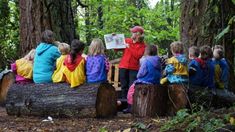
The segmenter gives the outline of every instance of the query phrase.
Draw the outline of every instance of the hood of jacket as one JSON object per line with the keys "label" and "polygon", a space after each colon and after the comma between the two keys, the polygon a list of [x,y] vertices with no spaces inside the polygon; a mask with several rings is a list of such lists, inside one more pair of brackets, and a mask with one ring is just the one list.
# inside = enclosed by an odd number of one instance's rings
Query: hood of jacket
{"label": "hood of jacket", "polygon": [[152,64],[155,68],[160,69],[161,69],[161,66],[160,57],[156,56],[145,56],[140,60],[140,64],[143,60],[147,59],[146,60]]}
{"label": "hood of jacket", "polygon": [[178,61],[184,65],[187,65],[187,59],[185,55],[183,54],[178,54],[176,57]]}
{"label": "hood of jacket", "polygon": [[77,54],[76,58],[75,58],[74,62],[72,62],[72,58],[71,55],[67,55],[64,61],[64,64],[71,72],[75,70],[78,65],[79,65],[83,58],[81,55],[82,54]]}
{"label": "hood of jacket", "polygon": [[46,51],[53,46],[55,45],[52,44],[40,43],[38,47],[37,46],[36,51],[37,55],[41,55],[42,54]]}

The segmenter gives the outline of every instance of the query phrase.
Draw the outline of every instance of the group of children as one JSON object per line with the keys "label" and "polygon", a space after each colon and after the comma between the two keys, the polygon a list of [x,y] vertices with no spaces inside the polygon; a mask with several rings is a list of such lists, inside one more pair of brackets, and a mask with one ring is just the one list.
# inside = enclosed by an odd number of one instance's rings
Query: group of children
{"label": "group of children", "polygon": [[63,82],[68,82],[72,88],[80,85],[86,82],[90,83],[103,82],[107,81],[107,74],[109,69],[109,65],[108,60],[104,53],[105,48],[104,47],[102,40],[98,39],[93,39],[89,47],[89,51],[87,57],[83,52],[85,45],[84,43],[76,39],[71,42],[71,46],[65,43],[55,42],[54,41],[53,31],[47,30],[42,33],[42,42],[38,45],[36,49],[34,49],[28,53],[25,57],[15,61],[11,66],[12,70],[16,73],[16,82],[21,83],[33,82],[38,83],[48,83],[52,82],[56,83]]}
{"label": "group of children", "polygon": [[[107,75],[109,68],[109,64],[104,52],[105,48],[101,39],[93,39],[89,47],[88,54],[85,58],[83,52],[85,45],[84,43],[76,39],[72,41],[71,46],[65,43],[58,42],[54,44],[53,32],[49,30],[43,31],[42,42],[37,46],[36,50],[33,49],[30,53],[23,58],[16,61],[12,66],[12,70],[16,72],[16,82],[28,82],[31,78],[35,83],[62,82],[68,82],[73,88],[86,82],[90,83],[103,82],[107,81]],[[173,84],[190,84],[203,87],[207,87],[213,91],[217,88],[224,89],[228,88],[228,83],[229,67],[223,55],[224,50],[222,46],[217,45],[212,49],[208,46],[203,46],[199,48],[195,46],[189,47],[188,59],[184,53],[183,44],[179,41],[171,43],[170,48],[173,56],[166,61],[166,66],[162,71],[161,60],[158,56],[158,48],[154,45],[147,45],[144,54],[140,60],[140,67],[137,76],[137,80],[130,86],[127,97],[128,103],[131,107],[133,100],[134,88],[136,84],[164,84],[168,83]]]}

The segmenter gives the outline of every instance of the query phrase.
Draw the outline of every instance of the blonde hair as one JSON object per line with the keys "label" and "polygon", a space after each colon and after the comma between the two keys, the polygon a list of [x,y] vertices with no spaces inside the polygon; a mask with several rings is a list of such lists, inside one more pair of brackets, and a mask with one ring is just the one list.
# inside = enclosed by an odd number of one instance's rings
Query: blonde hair
{"label": "blonde hair", "polygon": [[172,42],[170,45],[171,52],[174,54],[183,54],[184,50],[183,52],[183,46],[182,42],[178,41],[174,41],[176,42]]}
{"label": "blonde hair", "polygon": [[222,54],[224,54],[222,49],[218,48],[216,49],[214,49],[213,53],[213,57],[217,60],[221,59],[225,56]]}
{"label": "blonde hair", "polygon": [[189,54],[195,57],[199,57],[200,51],[200,49],[199,48],[195,46],[191,46],[189,49]]}
{"label": "blonde hair", "polygon": [[64,55],[69,54],[70,50],[70,45],[69,45],[66,43],[58,43],[58,48],[61,54]]}
{"label": "blonde hair", "polygon": [[93,39],[89,47],[88,54],[89,55],[93,55],[91,56],[102,54],[104,54],[105,48],[103,43],[101,39],[97,38],[96,38],[94,39]]}
{"label": "blonde hair", "polygon": [[24,56],[23,58],[30,61],[34,60],[35,52],[37,50],[33,49],[29,52],[29,53]]}

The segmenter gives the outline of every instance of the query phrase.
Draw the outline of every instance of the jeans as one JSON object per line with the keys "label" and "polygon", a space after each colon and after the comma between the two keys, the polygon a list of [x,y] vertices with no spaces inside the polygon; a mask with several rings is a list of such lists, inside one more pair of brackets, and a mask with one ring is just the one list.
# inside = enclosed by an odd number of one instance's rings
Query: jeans
{"label": "jeans", "polygon": [[121,86],[121,98],[126,99],[127,97],[127,93],[129,88],[133,83],[136,79],[136,78],[138,71],[139,70],[133,70],[121,68],[119,70],[119,75]]}

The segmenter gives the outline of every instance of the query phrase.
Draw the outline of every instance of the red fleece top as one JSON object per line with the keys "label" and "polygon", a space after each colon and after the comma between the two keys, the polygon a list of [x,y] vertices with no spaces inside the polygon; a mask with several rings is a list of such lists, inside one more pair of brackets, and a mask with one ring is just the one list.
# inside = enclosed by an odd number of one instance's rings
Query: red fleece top
{"label": "red fleece top", "polygon": [[144,42],[139,42],[133,43],[133,40],[130,38],[126,38],[125,41],[128,45],[129,43],[129,48],[126,48],[121,51],[123,51],[123,55],[120,62],[119,67],[120,68],[122,68],[134,70],[139,70],[139,61],[142,56],[143,56],[145,49],[146,46]]}

